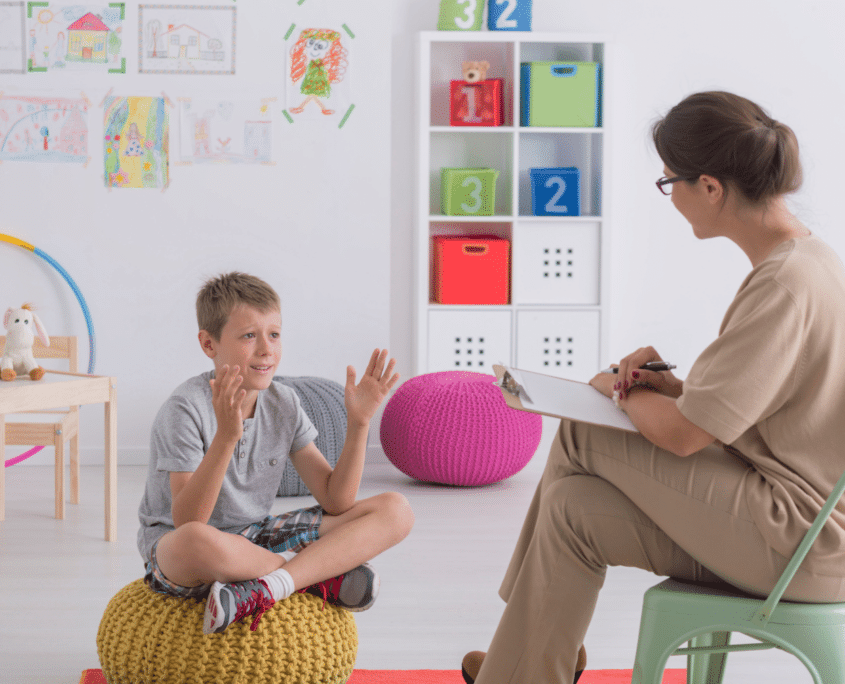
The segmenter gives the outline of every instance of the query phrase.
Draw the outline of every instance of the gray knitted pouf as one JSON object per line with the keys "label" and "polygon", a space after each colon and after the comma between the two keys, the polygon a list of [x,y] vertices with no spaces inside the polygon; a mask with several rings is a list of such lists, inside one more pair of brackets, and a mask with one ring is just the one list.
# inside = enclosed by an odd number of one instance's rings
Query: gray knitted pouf
{"label": "gray knitted pouf", "polygon": [[[325,457],[332,467],[336,465],[345,442],[347,422],[347,415],[344,402],[344,387],[338,383],[324,378],[304,376],[300,377],[276,376],[275,378],[296,391],[303,409],[319,433],[315,441],[316,446]],[[278,496],[302,496],[311,494],[289,460],[286,465]]]}

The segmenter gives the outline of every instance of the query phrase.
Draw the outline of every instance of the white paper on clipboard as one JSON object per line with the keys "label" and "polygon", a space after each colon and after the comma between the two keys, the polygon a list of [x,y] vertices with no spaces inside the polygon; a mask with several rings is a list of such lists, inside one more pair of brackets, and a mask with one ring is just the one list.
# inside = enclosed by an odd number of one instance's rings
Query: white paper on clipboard
{"label": "white paper on clipboard", "polygon": [[[493,365],[498,379],[496,384],[503,391],[509,404],[518,409],[536,413],[635,432],[636,428],[627,415],[616,406],[612,399],[605,396],[589,384],[500,365]],[[516,394],[502,386],[502,380],[506,371],[518,383],[520,391]]]}

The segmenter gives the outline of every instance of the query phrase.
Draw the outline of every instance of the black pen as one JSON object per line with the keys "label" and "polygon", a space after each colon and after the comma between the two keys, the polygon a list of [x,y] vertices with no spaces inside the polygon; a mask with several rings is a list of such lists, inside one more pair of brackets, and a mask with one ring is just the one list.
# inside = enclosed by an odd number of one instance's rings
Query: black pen
{"label": "black pen", "polygon": [[[643,370],[658,371],[665,371],[674,369],[677,367],[670,363],[662,361],[656,361],[652,362],[648,362],[639,368]],[[618,367],[612,367],[614,368],[603,369],[600,373],[613,374],[618,374]]]}

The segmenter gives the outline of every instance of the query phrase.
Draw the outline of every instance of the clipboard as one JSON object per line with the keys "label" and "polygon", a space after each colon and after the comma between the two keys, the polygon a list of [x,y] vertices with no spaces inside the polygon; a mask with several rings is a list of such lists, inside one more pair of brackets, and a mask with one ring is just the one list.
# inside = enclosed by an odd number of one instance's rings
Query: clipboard
{"label": "clipboard", "polygon": [[557,418],[562,418],[634,432],[638,431],[627,415],[616,406],[612,399],[605,396],[589,384],[525,370],[506,367],[495,363],[493,367],[497,380],[494,384],[499,387],[508,406],[515,409]]}

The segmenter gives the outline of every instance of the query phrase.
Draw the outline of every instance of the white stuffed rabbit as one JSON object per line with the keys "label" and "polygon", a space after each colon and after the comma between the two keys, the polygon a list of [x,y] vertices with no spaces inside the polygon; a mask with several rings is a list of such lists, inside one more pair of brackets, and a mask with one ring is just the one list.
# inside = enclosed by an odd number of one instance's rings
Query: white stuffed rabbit
{"label": "white stuffed rabbit", "polygon": [[0,363],[0,378],[4,381],[13,381],[19,373],[28,375],[33,380],[40,380],[44,374],[44,369],[37,364],[32,353],[32,348],[36,335],[45,347],[49,347],[50,342],[45,330],[38,317],[34,312],[30,304],[24,304],[20,309],[9,308],[4,314],[4,326],[7,331],[5,348]]}

